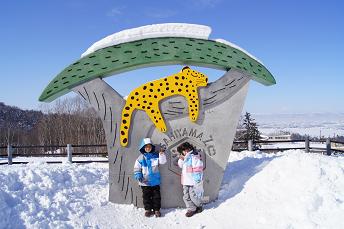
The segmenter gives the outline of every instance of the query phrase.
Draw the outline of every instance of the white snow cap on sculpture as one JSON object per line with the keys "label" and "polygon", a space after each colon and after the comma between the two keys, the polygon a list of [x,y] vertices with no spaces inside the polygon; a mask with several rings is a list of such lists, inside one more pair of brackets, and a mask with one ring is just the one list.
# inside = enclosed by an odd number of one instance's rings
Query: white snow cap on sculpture
{"label": "white snow cap on sculpture", "polygon": [[187,37],[201,39],[208,39],[211,32],[211,28],[207,26],[203,25],[194,24],[178,23],[166,23],[164,24],[157,24],[149,25],[121,31],[108,36],[96,42],[83,53],[81,57],[85,56],[100,49],[119,44],[133,41],[138,40],[157,37]]}
{"label": "white snow cap on sculpture", "polygon": [[262,62],[263,61],[261,61],[257,58],[244,49],[237,45],[233,43],[223,39],[214,39],[214,41],[225,44],[239,50],[243,52],[260,63],[264,65]]}
{"label": "white snow cap on sculpture", "polygon": [[[100,49],[119,44],[128,42],[150,38],[165,37],[185,37],[208,40],[212,29],[208,26],[196,24],[178,23],[165,23],[163,24],[156,24],[150,25],[129,29],[123,30],[108,36],[96,42],[83,53],[80,57],[83,57]],[[214,39],[214,41],[222,43],[228,45],[241,51],[245,53],[249,56],[262,64],[264,64],[260,60],[242,48],[226,40],[222,39]]]}

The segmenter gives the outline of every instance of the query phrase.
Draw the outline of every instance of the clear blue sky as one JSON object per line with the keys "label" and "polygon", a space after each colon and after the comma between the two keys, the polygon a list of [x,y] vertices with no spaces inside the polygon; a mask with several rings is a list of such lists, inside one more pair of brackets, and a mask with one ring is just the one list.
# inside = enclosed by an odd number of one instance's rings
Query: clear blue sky
{"label": "clear blue sky", "polygon": [[[126,29],[145,25],[169,22],[203,24],[212,27],[211,38],[222,38],[241,46],[262,61],[275,77],[278,85],[267,87],[254,81],[250,82],[250,89],[244,109],[252,113],[298,113],[321,112],[344,112],[344,2],[312,0],[303,1],[253,0],[208,0],[146,1],[118,0],[114,1],[98,0],[25,1],[11,0],[2,0],[0,4],[0,45],[1,49],[0,62],[0,102],[26,109],[39,109],[38,97],[48,83],[63,69],[77,59],[90,45],[108,35]],[[109,83],[122,94],[127,95],[129,91],[145,81],[170,75],[180,68],[176,66],[140,70],[107,78]],[[222,72],[202,69],[214,79],[220,76]]]}

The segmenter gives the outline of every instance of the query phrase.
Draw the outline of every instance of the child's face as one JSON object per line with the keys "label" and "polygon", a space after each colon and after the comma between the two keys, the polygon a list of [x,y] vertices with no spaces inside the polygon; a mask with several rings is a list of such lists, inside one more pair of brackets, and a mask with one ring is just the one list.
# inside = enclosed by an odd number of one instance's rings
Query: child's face
{"label": "child's face", "polygon": [[189,152],[185,149],[183,150],[182,151],[182,155],[184,156]]}
{"label": "child's face", "polygon": [[145,152],[149,153],[152,149],[152,145],[151,144],[147,144],[147,146],[146,144],[144,148]]}

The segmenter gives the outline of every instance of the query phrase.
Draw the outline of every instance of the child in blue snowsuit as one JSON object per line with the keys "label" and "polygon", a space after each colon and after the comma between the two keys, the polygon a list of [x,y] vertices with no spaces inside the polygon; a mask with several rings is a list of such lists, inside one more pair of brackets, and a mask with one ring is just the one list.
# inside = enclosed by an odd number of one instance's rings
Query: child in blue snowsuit
{"label": "child in blue snowsuit", "polygon": [[148,217],[154,215],[157,217],[161,216],[160,210],[161,206],[160,183],[160,179],[159,164],[166,164],[166,157],[162,149],[159,153],[155,152],[155,147],[152,143],[150,138],[143,138],[139,151],[142,153],[135,162],[134,169],[134,176],[136,180],[138,180],[140,187],[141,185],[143,196],[143,203],[145,210],[145,216]]}

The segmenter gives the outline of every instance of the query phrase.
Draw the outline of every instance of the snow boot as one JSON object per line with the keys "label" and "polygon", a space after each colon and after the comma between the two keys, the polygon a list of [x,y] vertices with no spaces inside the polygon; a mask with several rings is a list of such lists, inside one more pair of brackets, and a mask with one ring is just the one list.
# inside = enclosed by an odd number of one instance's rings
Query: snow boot
{"label": "snow boot", "polygon": [[201,213],[203,210],[202,206],[196,208],[196,212],[194,213]]}
{"label": "snow boot", "polygon": [[154,212],[155,216],[156,217],[161,217],[161,215],[160,211],[156,211]]}
{"label": "snow boot", "polygon": [[154,214],[153,211],[149,210],[146,210],[144,215],[146,216],[144,217],[149,217],[153,215]]}
{"label": "snow boot", "polygon": [[187,217],[192,217],[195,213],[196,215],[196,211],[194,211],[188,210],[185,215]]}

